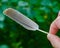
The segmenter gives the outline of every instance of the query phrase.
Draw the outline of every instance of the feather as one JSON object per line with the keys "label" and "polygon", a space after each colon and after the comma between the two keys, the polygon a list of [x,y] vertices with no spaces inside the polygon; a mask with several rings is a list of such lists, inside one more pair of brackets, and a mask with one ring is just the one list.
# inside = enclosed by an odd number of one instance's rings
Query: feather
{"label": "feather", "polygon": [[10,8],[9,8],[5,10],[4,11],[3,13],[13,20],[17,22],[19,24],[25,28],[29,30],[35,31],[36,30],[43,32],[46,34],[48,34],[48,33],[44,31],[39,29],[39,25],[37,24],[33,21],[18,11],[14,9]]}

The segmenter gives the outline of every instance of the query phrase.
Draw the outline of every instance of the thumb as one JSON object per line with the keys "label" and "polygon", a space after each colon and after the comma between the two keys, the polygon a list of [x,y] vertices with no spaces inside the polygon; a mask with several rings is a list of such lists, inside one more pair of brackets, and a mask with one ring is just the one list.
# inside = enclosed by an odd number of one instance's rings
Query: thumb
{"label": "thumb", "polygon": [[52,34],[48,34],[47,37],[48,39],[51,43],[54,48],[60,48],[60,38],[57,36]]}

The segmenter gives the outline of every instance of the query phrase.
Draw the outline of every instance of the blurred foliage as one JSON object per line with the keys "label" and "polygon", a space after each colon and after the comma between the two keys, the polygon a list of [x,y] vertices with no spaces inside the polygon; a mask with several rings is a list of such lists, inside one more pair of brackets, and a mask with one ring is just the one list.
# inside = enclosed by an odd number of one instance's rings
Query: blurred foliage
{"label": "blurred foliage", "polygon": [[51,44],[49,42],[45,34],[42,33],[37,31],[30,31],[25,29],[21,26],[9,18],[7,17],[3,14],[3,10],[5,10],[7,8],[13,8],[19,11],[25,15],[30,18],[37,23],[40,27],[40,29],[42,29],[48,32],[49,30],[50,25],[53,20],[57,17],[58,12],[60,9],[60,0],[0,0],[0,48],[52,48]]}

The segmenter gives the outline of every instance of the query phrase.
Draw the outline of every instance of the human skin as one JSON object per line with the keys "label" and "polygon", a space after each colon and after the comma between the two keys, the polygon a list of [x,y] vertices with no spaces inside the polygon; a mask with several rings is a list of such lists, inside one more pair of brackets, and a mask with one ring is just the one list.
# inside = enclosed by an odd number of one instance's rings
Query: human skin
{"label": "human skin", "polygon": [[60,48],[60,38],[59,37],[55,35],[60,28],[60,12],[59,12],[57,17],[52,23],[50,27],[49,34],[47,36],[48,39],[51,43],[54,48]]}

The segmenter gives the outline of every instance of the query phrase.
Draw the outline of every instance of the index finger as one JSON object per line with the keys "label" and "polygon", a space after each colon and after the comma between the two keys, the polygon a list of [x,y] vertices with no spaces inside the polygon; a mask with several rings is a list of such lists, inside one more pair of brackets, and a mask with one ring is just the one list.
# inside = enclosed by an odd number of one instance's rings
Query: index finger
{"label": "index finger", "polygon": [[50,27],[50,29],[49,33],[54,34],[56,34],[58,30],[60,27],[60,12],[59,10],[58,16],[52,23]]}
{"label": "index finger", "polygon": [[58,27],[56,25],[56,21],[55,21],[51,24],[50,28],[49,33],[54,34],[56,34],[58,30]]}

